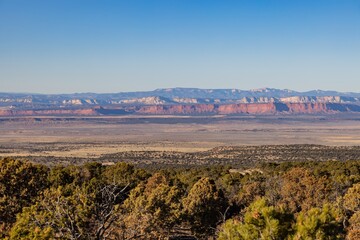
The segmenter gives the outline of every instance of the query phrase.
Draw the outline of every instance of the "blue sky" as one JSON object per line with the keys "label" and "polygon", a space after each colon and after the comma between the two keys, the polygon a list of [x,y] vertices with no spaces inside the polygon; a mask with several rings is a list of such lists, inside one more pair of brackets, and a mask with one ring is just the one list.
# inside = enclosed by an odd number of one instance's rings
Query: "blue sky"
{"label": "blue sky", "polygon": [[0,92],[28,92],[51,93],[138,91],[172,87],[225,88],[249,89],[265,87],[286,88],[297,90],[328,89],[343,91],[360,91],[360,1],[356,0],[166,0],[41,0],[0,0]]}

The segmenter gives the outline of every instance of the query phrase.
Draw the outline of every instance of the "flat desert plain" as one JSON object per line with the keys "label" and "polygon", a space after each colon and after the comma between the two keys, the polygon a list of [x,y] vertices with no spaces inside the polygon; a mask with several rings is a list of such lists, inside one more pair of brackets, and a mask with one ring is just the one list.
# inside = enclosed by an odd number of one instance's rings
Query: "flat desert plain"
{"label": "flat desert plain", "polygon": [[96,158],[109,154],[136,151],[158,151],[199,152],[206,151],[218,146],[233,146],[303,144],[316,144],[334,146],[355,146],[360,145],[360,115],[351,114],[346,116],[331,115],[319,116],[308,115],[300,116],[208,116],[122,116],[100,117],[26,117],[0,118],[0,157],[16,157],[39,156]]}

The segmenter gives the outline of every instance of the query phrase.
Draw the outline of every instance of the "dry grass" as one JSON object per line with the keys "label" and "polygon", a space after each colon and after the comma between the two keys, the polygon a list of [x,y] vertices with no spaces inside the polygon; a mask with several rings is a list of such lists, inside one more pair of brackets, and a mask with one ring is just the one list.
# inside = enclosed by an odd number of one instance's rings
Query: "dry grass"
{"label": "dry grass", "polygon": [[220,146],[262,145],[283,144],[319,144],[336,146],[343,145],[360,145],[360,121],[356,118],[325,117],[311,116],[295,117],[291,116],[287,117],[222,117],[218,116],[210,118],[200,117],[133,117],[77,118],[24,118],[6,119],[0,122],[0,156],[45,156],[95,158],[107,154],[131,151],[163,151],[196,152],[203,151]]}

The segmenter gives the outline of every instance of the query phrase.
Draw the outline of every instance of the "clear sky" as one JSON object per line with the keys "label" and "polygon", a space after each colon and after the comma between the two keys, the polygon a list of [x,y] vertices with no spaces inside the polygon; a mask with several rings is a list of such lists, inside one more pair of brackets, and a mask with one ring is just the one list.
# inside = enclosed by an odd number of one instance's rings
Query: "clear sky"
{"label": "clear sky", "polygon": [[348,91],[360,91],[360,0],[154,0],[0,0],[0,92],[27,92],[50,93],[138,91],[172,87],[229,88],[247,89],[264,87],[285,88],[303,91],[313,89]]}

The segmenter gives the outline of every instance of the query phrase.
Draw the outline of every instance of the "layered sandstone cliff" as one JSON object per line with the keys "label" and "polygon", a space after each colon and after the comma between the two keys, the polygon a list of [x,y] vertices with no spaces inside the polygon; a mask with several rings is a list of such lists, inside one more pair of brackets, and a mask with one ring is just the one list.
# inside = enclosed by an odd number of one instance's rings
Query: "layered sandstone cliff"
{"label": "layered sandstone cliff", "polygon": [[214,115],[218,114],[223,115],[250,114],[256,115],[289,114],[324,114],[347,113],[360,113],[360,105],[354,104],[330,103],[280,103],[249,103],[227,104],[183,104],[161,105],[122,106],[115,107],[111,106],[103,107],[68,109],[37,109],[32,110],[8,109],[0,109],[0,116],[82,116],[111,115],[128,115],[132,114],[149,115]]}
{"label": "layered sandstone cliff", "polygon": [[[330,114],[346,112],[351,113],[360,113],[360,105],[352,104],[328,103],[250,103],[246,104],[241,103],[237,104],[225,104],[221,105],[215,104],[203,104],[181,105],[162,105],[138,106],[134,108],[124,107],[121,109],[124,114],[131,114],[166,115],[204,115],[219,114],[223,115],[242,114],[255,114],[253,115],[262,114]],[[111,109],[102,109],[99,113],[105,114],[110,113]],[[120,109],[116,110],[120,112]]]}

